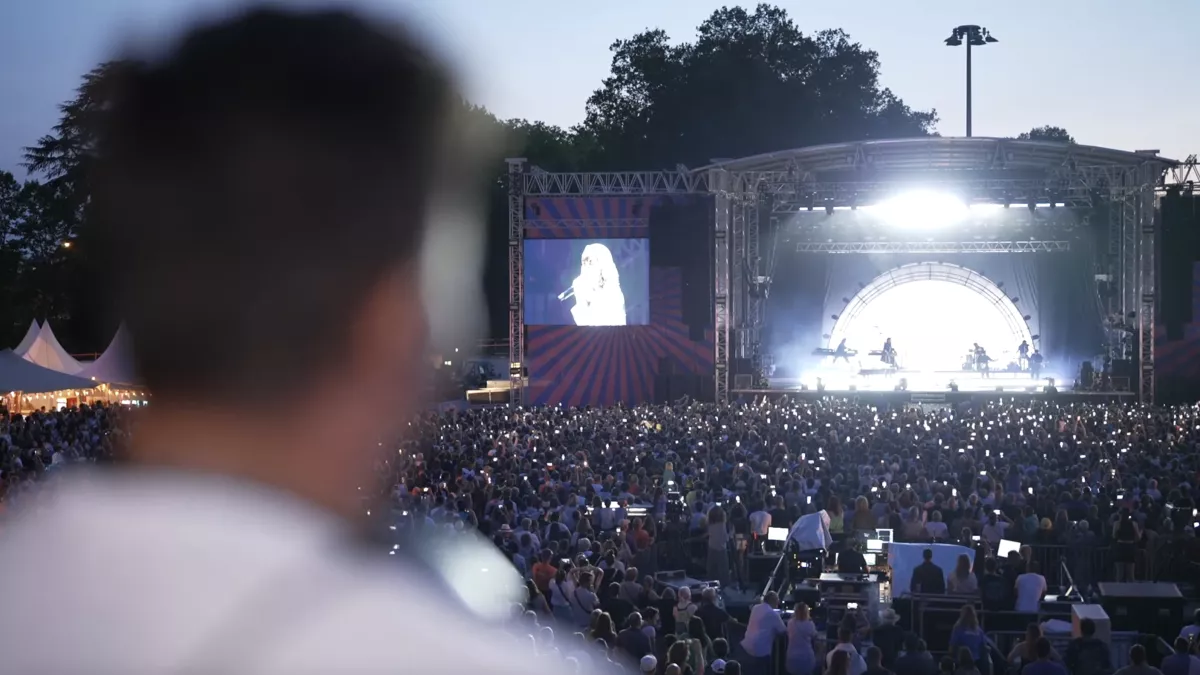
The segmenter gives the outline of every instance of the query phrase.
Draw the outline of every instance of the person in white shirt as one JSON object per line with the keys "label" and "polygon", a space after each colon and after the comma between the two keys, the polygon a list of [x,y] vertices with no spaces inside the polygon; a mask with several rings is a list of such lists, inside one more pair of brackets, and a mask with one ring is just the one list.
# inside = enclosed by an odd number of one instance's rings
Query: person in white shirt
{"label": "person in white shirt", "polygon": [[867,669],[866,661],[853,645],[853,633],[851,629],[843,626],[838,628],[838,644],[826,654],[826,668],[832,666],[834,654],[838,652],[846,652],[849,657],[849,668],[848,675],[863,675]]}
{"label": "person in white shirt", "polygon": [[1037,613],[1040,609],[1040,603],[1048,588],[1046,579],[1040,574],[1036,563],[1030,562],[1027,566],[1027,571],[1016,578],[1015,585],[1016,600],[1015,605],[1015,611],[1029,613]]}
{"label": "person in white shirt", "polygon": [[[771,656],[775,639],[778,635],[785,634],[787,629],[777,610],[780,601],[777,593],[772,591],[765,594],[762,602],[754,606],[751,610],[744,637],[740,644],[747,661],[763,663]],[[759,672],[751,666],[748,672]]]}
{"label": "person in white shirt", "polygon": [[[252,9],[196,28],[172,46],[156,41],[152,61],[131,57],[114,73],[121,96],[96,101],[106,111],[96,162],[89,165],[89,225],[98,237],[94,255],[133,338],[135,367],[155,402],[140,412],[121,465],[61,476],[33,511],[9,514],[0,543],[0,645],[5,671],[16,673],[379,673],[403,669],[425,673],[562,674],[565,663],[540,659],[483,617],[503,618],[520,595],[517,575],[487,543],[448,555],[488,578],[469,587],[420,555],[436,553],[416,545],[393,557],[361,544],[377,454],[393,455],[407,416],[419,409],[427,339],[450,340],[474,307],[429,306],[422,299],[443,273],[466,280],[475,266],[456,244],[451,272],[421,261],[446,247],[439,239],[474,240],[481,230],[455,185],[475,183],[471,149],[487,141],[455,120],[460,100],[432,58],[413,40],[340,9]],[[439,219],[435,212],[448,202],[463,210]],[[453,283],[455,304],[473,296]],[[328,415],[330,401],[353,402]]]}
{"label": "person in white shirt", "polygon": [[760,550],[764,547],[766,541],[769,533],[769,529],[772,525],[772,516],[765,508],[765,506],[760,505],[760,507],[749,515],[750,530],[754,548]]}
{"label": "person in white shirt", "polygon": [[1000,510],[996,509],[989,514],[987,522],[982,529],[982,536],[993,548],[997,547],[1004,536],[1009,524],[1007,517]]}

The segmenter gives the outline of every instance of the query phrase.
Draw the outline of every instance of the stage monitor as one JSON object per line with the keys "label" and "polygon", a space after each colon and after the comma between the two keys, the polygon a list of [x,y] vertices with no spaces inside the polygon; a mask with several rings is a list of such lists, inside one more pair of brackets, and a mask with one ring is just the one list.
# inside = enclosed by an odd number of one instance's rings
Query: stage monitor
{"label": "stage monitor", "polygon": [[524,324],[530,325],[619,326],[649,324],[649,239],[527,239],[524,243]]}
{"label": "stage monitor", "polygon": [[1021,545],[1019,542],[1005,539],[1002,539],[997,549],[997,558],[1001,560],[1005,559],[1011,553],[1019,553]]}
{"label": "stage monitor", "polygon": [[779,527],[768,527],[768,541],[787,541],[789,532],[789,528]]}

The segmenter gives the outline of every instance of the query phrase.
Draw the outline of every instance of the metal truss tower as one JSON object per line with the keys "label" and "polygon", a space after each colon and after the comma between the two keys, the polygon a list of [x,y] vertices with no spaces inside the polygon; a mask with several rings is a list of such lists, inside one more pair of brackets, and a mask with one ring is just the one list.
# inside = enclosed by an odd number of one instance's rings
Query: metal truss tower
{"label": "metal truss tower", "polygon": [[508,218],[509,230],[508,235],[509,283],[508,310],[510,402],[519,405],[524,403],[525,340],[523,294],[524,264],[523,254],[525,181],[527,164],[524,158],[507,158]]}

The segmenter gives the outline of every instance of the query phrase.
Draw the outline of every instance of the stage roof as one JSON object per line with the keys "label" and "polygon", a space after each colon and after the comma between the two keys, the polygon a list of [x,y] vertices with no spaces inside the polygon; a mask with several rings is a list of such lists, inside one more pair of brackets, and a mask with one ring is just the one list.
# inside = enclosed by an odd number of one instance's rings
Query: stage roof
{"label": "stage roof", "polygon": [[723,159],[692,171],[697,173],[719,168],[731,171],[797,171],[817,180],[839,180],[843,173],[875,170],[888,171],[1009,171],[1028,175],[1039,171],[1066,166],[1113,167],[1130,167],[1152,162],[1159,164],[1163,170],[1180,163],[1148,151],[1133,152],[1072,143],[980,137],[917,137],[821,145],[773,152],[737,159]]}

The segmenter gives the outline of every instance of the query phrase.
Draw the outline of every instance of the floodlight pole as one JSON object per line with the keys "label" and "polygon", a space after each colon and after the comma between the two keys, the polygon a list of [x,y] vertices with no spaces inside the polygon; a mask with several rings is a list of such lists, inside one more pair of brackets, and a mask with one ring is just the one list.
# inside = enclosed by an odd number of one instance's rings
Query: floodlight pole
{"label": "floodlight pole", "polygon": [[951,36],[944,41],[947,46],[956,47],[965,44],[966,48],[966,137],[972,137],[972,47],[998,42],[987,29],[976,25],[962,25],[953,29]]}

